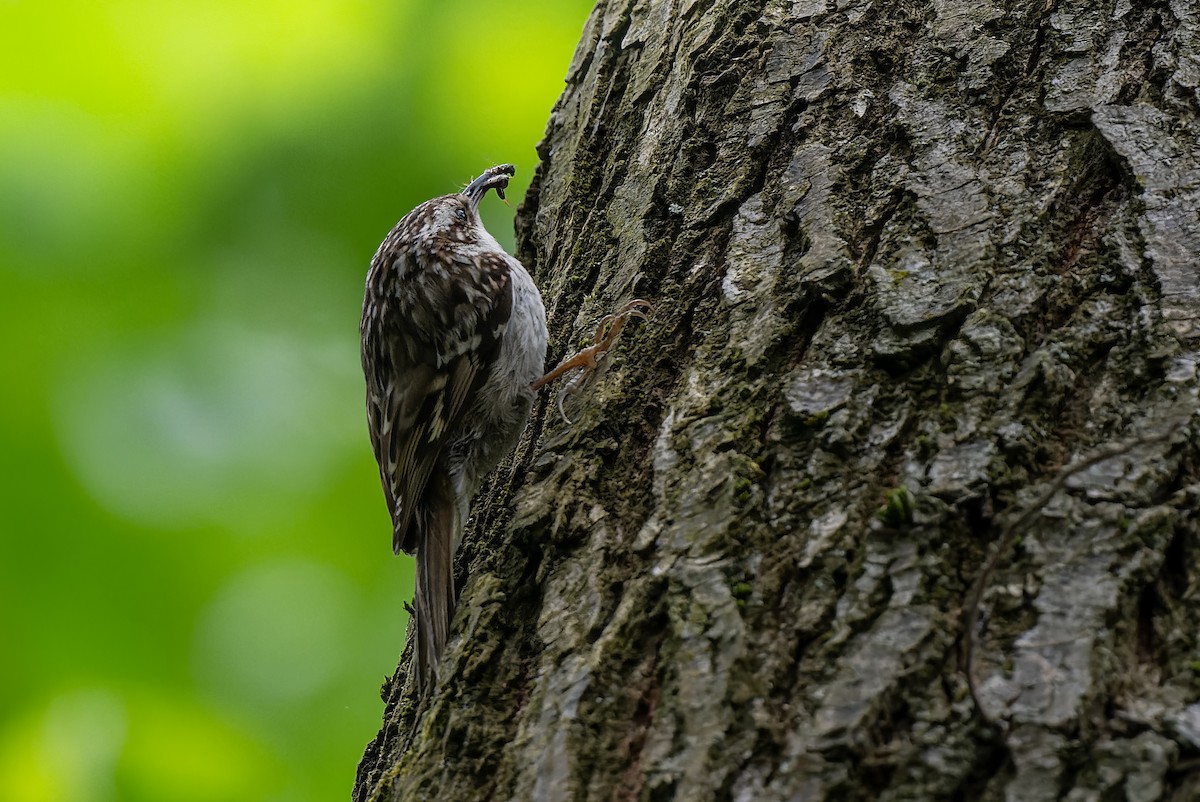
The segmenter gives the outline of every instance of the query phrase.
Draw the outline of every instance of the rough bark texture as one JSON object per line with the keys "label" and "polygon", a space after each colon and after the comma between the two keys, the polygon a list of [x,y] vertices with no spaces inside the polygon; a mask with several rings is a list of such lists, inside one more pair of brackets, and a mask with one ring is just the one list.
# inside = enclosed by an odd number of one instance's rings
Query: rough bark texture
{"label": "rough bark texture", "polygon": [[[418,709],[401,668],[385,688],[386,723],[361,763],[356,800],[1191,800],[1200,798],[1200,476],[1196,417],[1200,339],[1200,2],[934,0],[924,3],[602,0],[590,19],[540,152],[543,162],[519,216],[520,255],[544,288],[558,355],[583,343],[599,315],[635,295],[657,303],[653,319],[628,333],[566,426],[544,402],[523,448],[482,499],[458,569],[468,576],[437,693]],[[975,590],[982,599],[972,635],[964,634]]]}

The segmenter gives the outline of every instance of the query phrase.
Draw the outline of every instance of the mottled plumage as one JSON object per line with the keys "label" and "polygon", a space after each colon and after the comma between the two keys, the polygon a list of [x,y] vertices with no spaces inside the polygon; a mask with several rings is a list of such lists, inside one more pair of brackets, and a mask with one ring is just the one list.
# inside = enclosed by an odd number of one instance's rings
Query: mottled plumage
{"label": "mottled plumage", "polygon": [[534,396],[531,384],[543,374],[547,337],[543,302],[527,271],[484,229],[476,207],[490,188],[502,195],[514,168],[502,164],[485,172],[462,193],[434,198],[413,209],[389,232],[373,258],[367,277],[360,331],[370,434],[392,520],[394,550],[416,554],[417,677],[420,688],[431,688],[437,662],[444,647],[456,601],[452,567],[472,498],[486,474],[512,449],[525,425]]}

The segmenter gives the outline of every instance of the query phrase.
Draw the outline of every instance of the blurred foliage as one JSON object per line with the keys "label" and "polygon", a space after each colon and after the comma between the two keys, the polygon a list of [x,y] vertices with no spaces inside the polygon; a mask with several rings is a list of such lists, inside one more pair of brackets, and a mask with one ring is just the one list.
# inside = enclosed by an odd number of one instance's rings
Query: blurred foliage
{"label": "blurred foliage", "polygon": [[[128,800],[324,800],[349,798],[357,759],[380,723],[379,684],[394,668],[407,625],[401,604],[411,595],[411,560],[391,558],[389,527],[365,430],[356,336],[363,279],[374,247],[400,215],[425,198],[455,190],[492,162],[513,161],[519,168],[510,197],[520,199],[536,163],[535,150],[591,2],[503,4],[464,0],[438,4],[388,0],[163,3],[146,0],[9,0],[0,4],[0,436],[0,799],[33,802]],[[490,229],[510,245],[512,210],[493,200],[485,207]]]}

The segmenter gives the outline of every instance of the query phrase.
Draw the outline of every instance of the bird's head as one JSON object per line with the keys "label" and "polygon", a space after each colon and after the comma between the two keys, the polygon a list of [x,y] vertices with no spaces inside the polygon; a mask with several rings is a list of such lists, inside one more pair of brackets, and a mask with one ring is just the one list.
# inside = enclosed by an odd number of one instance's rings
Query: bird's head
{"label": "bird's head", "polygon": [[413,212],[416,238],[466,243],[474,243],[484,238],[491,239],[484,228],[478,212],[478,205],[488,191],[494,189],[499,197],[504,198],[504,191],[516,169],[510,164],[502,164],[490,168],[473,181],[460,193],[434,198],[419,207]]}

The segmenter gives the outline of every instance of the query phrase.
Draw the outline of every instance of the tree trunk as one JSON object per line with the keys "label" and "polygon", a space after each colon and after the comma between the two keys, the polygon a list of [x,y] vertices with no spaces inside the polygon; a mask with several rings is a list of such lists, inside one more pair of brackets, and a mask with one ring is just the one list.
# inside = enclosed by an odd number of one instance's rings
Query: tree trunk
{"label": "tree trunk", "polygon": [[436,692],[421,706],[406,687],[407,656],[385,690],[385,724],[360,765],[355,800],[1200,800],[1200,466],[1196,444],[1200,294],[1200,2],[935,0],[931,3],[602,0],[590,18],[540,151],[543,161],[518,217],[519,256],[537,276],[550,313],[554,357],[585,343],[601,314],[636,296],[655,302],[651,320],[630,328],[582,396],[568,399],[569,426],[545,398],[516,457],[481,497],[458,565],[464,591]]}

